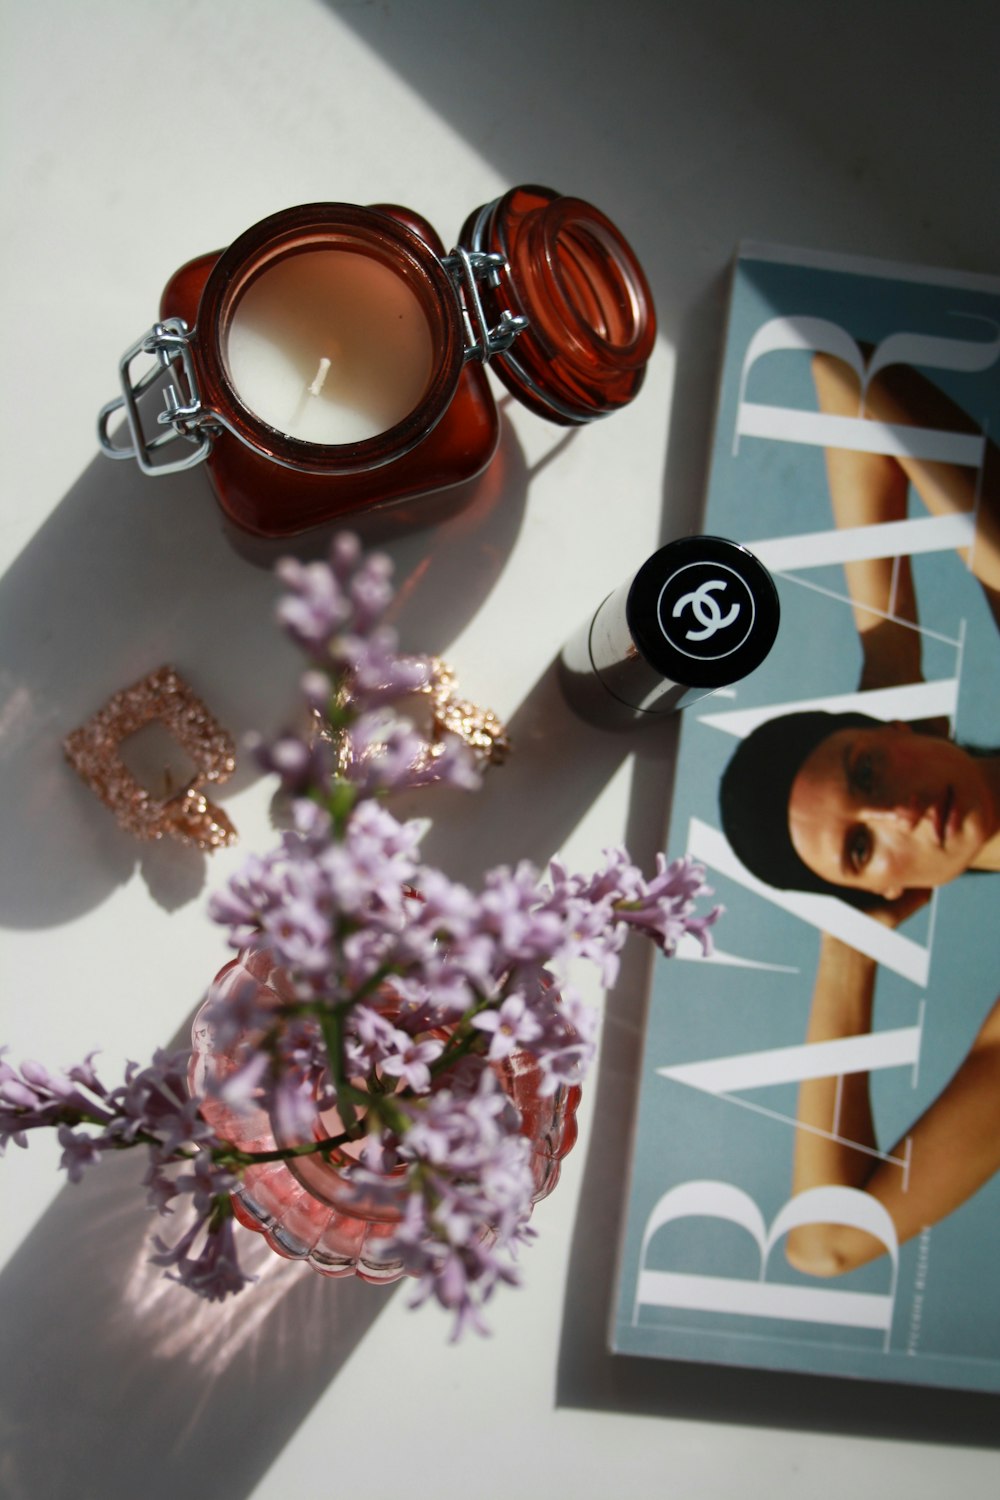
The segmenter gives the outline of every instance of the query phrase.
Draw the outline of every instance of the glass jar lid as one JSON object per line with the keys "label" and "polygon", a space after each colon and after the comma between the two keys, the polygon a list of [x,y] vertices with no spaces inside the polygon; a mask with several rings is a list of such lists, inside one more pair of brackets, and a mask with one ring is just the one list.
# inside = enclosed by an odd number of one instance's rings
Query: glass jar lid
{"label": "glass jar lid", "polygon": [[498,322],[505,310],[528,323],[508,351],[495,355],[490,364],[510,391],[538,414],[567,426],[583,423],[608,414],[631,402],[641,387],[656,335],[655,308],[647,279],[630,245],[615,225],[595,206],[544,187],[521,185],[471,214],[460,231],[460,244],[470,252],[498,255],[506,264],[509,274],[481,293],[490,322]]}

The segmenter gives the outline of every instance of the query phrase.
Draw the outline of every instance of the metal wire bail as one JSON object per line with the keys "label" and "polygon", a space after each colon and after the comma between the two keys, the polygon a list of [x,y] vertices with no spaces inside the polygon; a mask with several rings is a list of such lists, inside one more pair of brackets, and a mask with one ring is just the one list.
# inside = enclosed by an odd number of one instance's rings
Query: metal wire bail
{"label": "metal wire bail", "polygon": [[485,364],[494,355],[506,352],[510,348],[518,334],[528,326],[528,319],[504,309],[498,324],[490,328],[481,300],[478,283],[482,281],[494,288],[501,284],[501,274],[506,265],[503,256],[492,252],[468,251],[460,245],[441,261],[458,292],[462,311],[466,339],[465,360],[477,360]]}
{"label": "metal wire bail", "polygon": [[[100,409],[97,427],[101,450],[112,459],[134,459],[144,473],[155,477],[195,467],[209,455],[217,423],[213,414],[203,409],[190,345],[194,334],[182,318],[171,318],[156,324],[121,357],[119,368],[122,393]],[[139,398],[165,375],[167,371],[174,377],[163,386],[164,409],[156,418],[158,426],[169,429],[147,439],[139,408]],[[107,431],[111,417],[124,408],[131,440],[128,445],[115,443]],[[183,457],[157,460],[154,456],[181,438],[190,449]],[[131,365],[142,354],[154,361],[136,381],[132,379]]]}

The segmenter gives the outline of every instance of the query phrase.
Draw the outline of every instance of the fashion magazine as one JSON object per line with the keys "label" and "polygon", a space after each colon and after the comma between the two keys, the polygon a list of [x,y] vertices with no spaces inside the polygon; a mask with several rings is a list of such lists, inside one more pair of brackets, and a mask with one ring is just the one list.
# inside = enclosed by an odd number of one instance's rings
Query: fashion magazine
{"label": "fashion magazine", "polygon": [[[657,961],[649,1003],[612,1340],[616,1352],[982,1391],[1000,1391],[1000,766],[1000,279],[745,244],[735,261],[703,531],[743,542],[774,575],[782,608],[777,640],[765,663],[735,687],[704,697],[684,711],[667,853],[698,858],[725,912],[712,956],[682,949],[679,962]],[[709,630],[726,603],[719,592],[691,627]]]}

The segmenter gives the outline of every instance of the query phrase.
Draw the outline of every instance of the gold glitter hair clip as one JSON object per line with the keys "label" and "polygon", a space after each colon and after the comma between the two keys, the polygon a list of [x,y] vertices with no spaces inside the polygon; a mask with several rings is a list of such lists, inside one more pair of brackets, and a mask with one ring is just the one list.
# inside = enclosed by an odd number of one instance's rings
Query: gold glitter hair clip
{"label": "gold glitter hair clip", "polygon": [[453,668],[439,657],[427,657],[431,677],[420,691],[428,695],[431,703],[432,733],[431,751],[445,733],[456,735],[469,747],[482,771],[490,765],[503,763],[510,751],[510,742],[504,725],[495,713],[459,696],[457,678]]}
{"label": "gold glitter hair clip", "polygon": [[[429,670],[428,681],[414,691],[414,700],[427,699],[427,722],[423,725],[424,740],[411,768],[415,778],[434,780],[434,764],[444,753],[447,736],[454,735],[464,742],[472,752],[478,770],[482,773],[491,765],[501,765],[509,753],[511,746],[504,724],[495,713],[459,696],[456,674],[450,664],[437,657],[417,656],[400,659],[425,663]],[[355,759],[355,751],[348,732],[332,733],[318,714],[317,723],[321,737],[332,740],[336,747],[338,772],[343,775]],[[383,747],[379,745],[368,745],[359,758],[365,760],[380,753]],[[349,688],[344,695],[350,701]]]}
{"label": "gold glitter hair clip", "polygon": [[[236,767],[233,741],[174,667],[163,666],[127,688],[117,693],[83,725],[69,734],[63,742],[65,755],[78,774],[115,816],[120,826],[139,840],[157,840],[166,836],[207,851],[236,842],[236,831],[223,810],[208,800],[200,789],[204,783],[223,783]],[[121,742],[153,722],[160,721],[197,769],[185,785],[175,792],[159,799],[143,785],[121,759]]]}

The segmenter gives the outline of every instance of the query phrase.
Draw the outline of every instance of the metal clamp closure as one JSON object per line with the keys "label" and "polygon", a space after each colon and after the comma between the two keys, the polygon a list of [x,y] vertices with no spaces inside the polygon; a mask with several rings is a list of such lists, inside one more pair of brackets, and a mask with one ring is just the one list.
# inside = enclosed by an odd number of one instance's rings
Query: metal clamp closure
{"label": "metal clamp closure", "polygon": [[528,327],[528,319],[504,309],[498,324],[491,328],[484,310],[479,288],[480,281],[492,288],[501,286],[501,272],[507,267],[503,256],[492,252],[468,251],[459,246],[441,261],[458,292],[466,336],[465,361],[476,360],[485,363],[493,356],[509,350],[518,334]]}
{"label": "metal clamp closure", "polygon": [[[218,424],[214,414],[203,409],[190,345],[194,333],[182,318],[171,318],[153,325],[121,358],[119,368],[122,394],[105,405],[98,416],[98,437],[103,452],[112,459],[135,459],[144,473],[155,477],[194,467],[208,456]],[[173,377],[163,387],[164,410],[156,417],[157,424],[168,430],[146,439],[138,400],[155,382],[163,380],[166,371]],[[131,440],[129,445],[114,443],[107,430],[111,416],[124,408]],[[154,455],[181,438],[191,448],[183,457],[156,461]],[[153,356],[154,362],[136,381],[132,379],[131,364],[140,355]]]}

